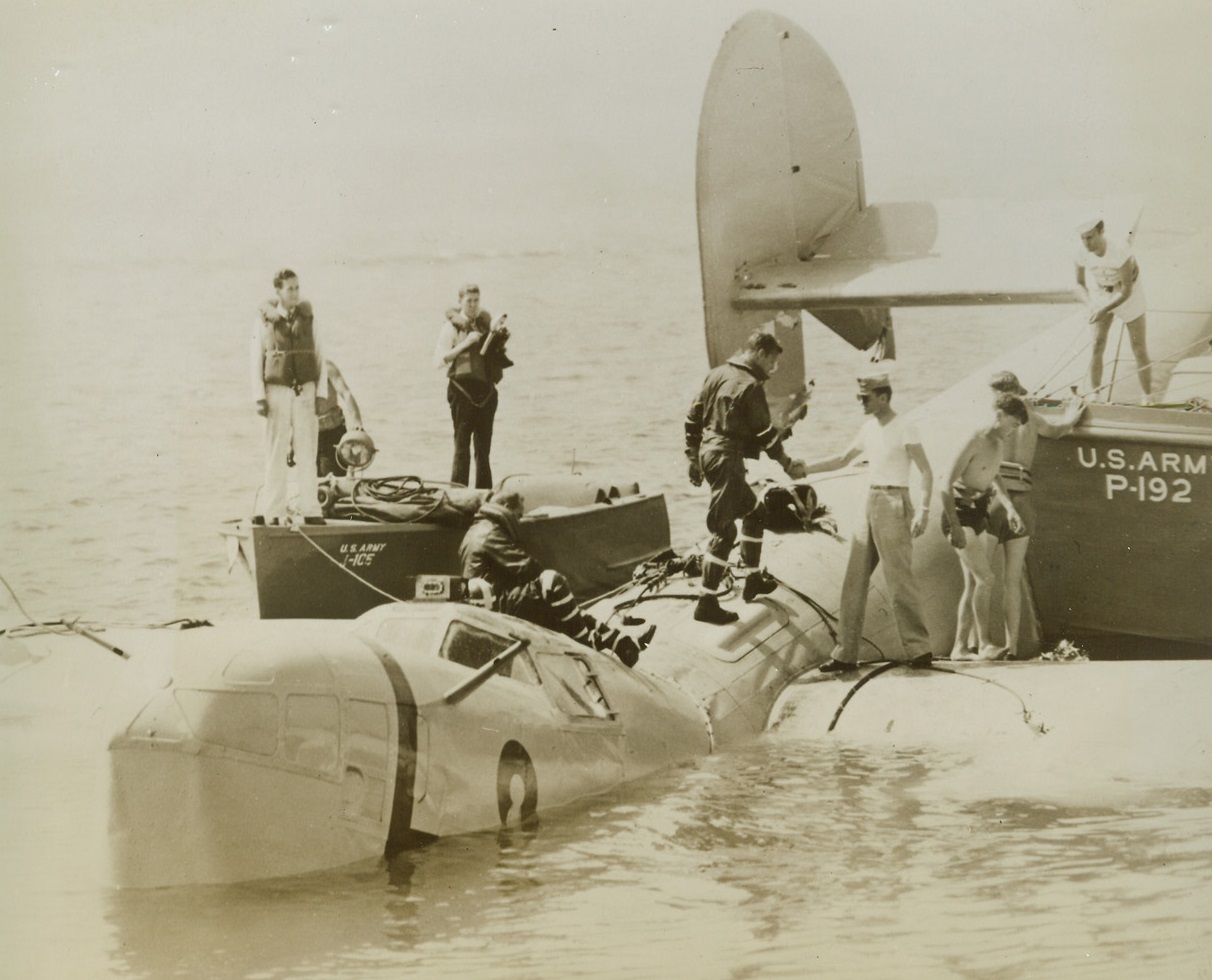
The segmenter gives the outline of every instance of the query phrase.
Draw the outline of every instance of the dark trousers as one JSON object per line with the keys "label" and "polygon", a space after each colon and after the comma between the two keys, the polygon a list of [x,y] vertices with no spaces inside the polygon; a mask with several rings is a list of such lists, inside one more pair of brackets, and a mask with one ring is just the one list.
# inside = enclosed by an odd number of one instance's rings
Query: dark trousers
{"label": "dark trousers", "polygon": [[322,477],[328,475],[343,476],[348,472],[337,457],[336,450],[338,444],[347,431],[343,423],[331,429],[319,430],[318,437],[317,470],[318,476]]}
{"label": "dark trousers", "polygon": [[612,650],[619,652],[621,643],[634,643],[617,629],[599,621],[579,607],[564,575],[553,570],[544,570],[539,576],[524,584],[495,595],[494,609],[564,634],[579,642],[598,650]]}
{"label": "dark trousers", "polygon": [[451,483],[469,486],[471,454],[474,445],[476,469],[475,488],[490,490],[493,486],[490,457],[493,428],[498,399],[495,386],[472,379],[462,379],[457,382],[452,379],[448,385],[448,398],[454,430],[454,453],[451,475]]}
{"label": "dark trousers", "polygon": [[766,516],[764,505],[759,501],[748,482],[744,460],[739,454],[708,449],[700,453],[700,462],[703,474],[711,489],[711,495],[706,524],[712,535],[708,548],[709,553],[722,561],[726,561],[736,541],[737,535],[736,520],[742,520],[741,530],[746,539],[742,544],[741,563],[748,567],[756,567],[760,564],[761,542]]}

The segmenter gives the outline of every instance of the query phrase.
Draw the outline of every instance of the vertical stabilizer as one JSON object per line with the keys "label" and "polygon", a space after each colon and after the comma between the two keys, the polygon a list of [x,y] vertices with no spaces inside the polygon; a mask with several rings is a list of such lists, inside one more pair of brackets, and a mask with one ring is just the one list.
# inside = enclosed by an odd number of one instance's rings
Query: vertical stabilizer
{"label": "vertical stabilizer", "polygon": [[[745,281],[749,267],[808,259],[822,240],[856,215],[864,207],[860,141],[853,108],[848,92],[831,60],[810,36],[787,19],[758,10],[741,18],[725,36],[709,77],[701,113],[697,155],[697,201],[708,354],[712,366],[730,357],[754,328],[773,319],[770,311],[739,311],[730,303],[736,281]],[[777,330],[787,352],[779,372],[769,385],[772,405],[782,396],[791,396],[804,382],[803,342],[797,316],[795,328]]]}

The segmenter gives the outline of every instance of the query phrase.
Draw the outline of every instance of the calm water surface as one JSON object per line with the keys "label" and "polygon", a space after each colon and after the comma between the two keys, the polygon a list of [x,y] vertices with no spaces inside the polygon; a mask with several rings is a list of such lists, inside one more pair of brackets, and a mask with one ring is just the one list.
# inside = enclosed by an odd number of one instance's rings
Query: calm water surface
{"label": "calm water surface", "polygon": [[[390,976],[631,977],[1029,977],[1212,976],[1212,785],[1128,784],[1087,772],[1039,780],[1047,793],[998,792],[1006,753],[875,747],[777,734],[545,818],[535,832],[453,838],[381,865],[258,885],[117,893],[90,888],[85,868],[99,843],[78,840],[78,822],[50,800],[14,803],[24,768],[47,763],[20,722],[0,717],[0,857],[13,875],[0,890],[0,934],[8,976],[386,977]],[[8,354],[3,381],[22,422],[4,429],[2,572],[32,615],[53,619],[72,612],[105,622],[161,622],[181,616],[226,620],[255,615],[251,588],[237,571],[230,574],[215,526],[250,511],[259,473],[259,427],[248,400],[245,345],[270,269],[100,267],[22,271],[23,290],[2,314]],[[572,472],[627,477],[668,496],[676,542],[698,538],[706,499],[684,483],[680,421],[705,367],[696,256],[692,253],[549,255],[394,260],[299,269],[330,351],[352,383],[382,454],[371,474],[445,475],[450,461],[442,378],[428,366],[437,321],[461,280],[479,280],[489,310],[510,313],[514,367],[504,383],[494,462],[495,472]],[[907,312],[898,317],[903,372],[896,399],[906,409],[1057,317],[1052,310]],[[829,334],[810,333],[808,347],[819,394],[790,448],[804,457],[841,449],[859,421],[850,386],[856,355]],[[70,766],[74,719],[63,719],[62,780],[95,778]],[[0,606],[8,624],[25,621],[7,597]]]}

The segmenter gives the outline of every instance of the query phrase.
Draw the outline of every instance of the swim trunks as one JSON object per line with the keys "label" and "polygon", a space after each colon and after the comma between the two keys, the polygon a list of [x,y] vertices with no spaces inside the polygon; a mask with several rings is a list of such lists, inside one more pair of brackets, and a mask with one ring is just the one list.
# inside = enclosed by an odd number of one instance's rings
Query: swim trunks
{"label": "swim trunks", "polygon": [[1022,531],[1016,532],[1010,526],[1006,509],[999,500],[994,499],[989,506],[987,520],[987,530],[1001,543],[1031,536],[1035,523],[1035,513],[1030,492],[1009,491],[1008,495],[1024,526]]}
{"label": "swim trunks", "polygon": [[960,526],[972,528],[978,535],[989,530],[989,505],[994,493],[991,487],[985,490],[975,490],[957,482],[951,487]]}

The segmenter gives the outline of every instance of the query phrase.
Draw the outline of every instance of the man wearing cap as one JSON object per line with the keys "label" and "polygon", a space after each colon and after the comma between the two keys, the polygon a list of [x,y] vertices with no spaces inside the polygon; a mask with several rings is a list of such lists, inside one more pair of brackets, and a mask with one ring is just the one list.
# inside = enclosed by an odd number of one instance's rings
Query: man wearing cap
{"label": "man wearing cap", "polygon": [[[1004,441],[1004,454],[999,471],[1000,481],[1020,521],[1017,529],[1011,526],[1008,516],[1009,509],[997,498],[990,504],[988,516],[989,533],[1003,548],[1004,570],[1002,607],[1005,621],[1006,657],[1013,659],[1020,657],[1019,640],[1021,629],[1025,558],[1036,522],[1032,498],[1032,482],[1031,469],[1040,435],[1053,440],[1073,432],[1087,405],[1081,398],[1072,401],[1059,421],[1053,423],[1039,416],[1018,377],[1010,371],[999,371],[992,376],[989,383],[994,395],[1009,394],[1022,398],[1028,420],[1008,434]],[[957,635],[952,659],[974,659],[980,652],[969,652],[975,638],[966,631]],[[967,577],[964,591],[969,591]]]}
{"label": "man wearing cap", "polygon": [[297,273],[283,268],[272,278],[276,295],[260,306],[251,341],[251,376],[253,397],[258,414],[266,418],[266,459],[263,484],[264,500],[262,512],[253,517],[254,523],[287,523],[287,458],[293,447],[296,455],[296,474],[300,512],[305,524],[324,524],[318,497],[316,462],[318,437],[317,390],[327,390],[327,368],[317,343],[311,304],[300,300]]}
{"label": "man wearing cap", "polygon": [[445,371],[448,379],[447,398],[453,424],[455,444],[451,475],[451,483],[468,486],[472,451],[474,447],[476,469],[475,488],[491,489],[493,485],[490,456],[494,423],[498,402],[497,384],[505,367],[512,366],[503,350],[510,331],[504,326],[505,314],[495,319],[480,307],[479,285],[467,284],[459,289],[459,306],[447,311],[446,320],[440,329],[434,358],[436,367]]}
{"label": "man wearing cap", "polygon": [[1146,344],[1146,301],[1143,287],[1139,280],[1139,267],[1128,245],[1107,239],[1102,218],[1092,218],[1079,225],[1077,230],[1081,240],[1075,261],[1079,297],[1087,306],[1093,334],[1089,372],[1092,397],[1096,397],[1102,385],[1103,363],[1108,334],[1113,319],[1118,319],[1125,325],[1138,369],[1138,379],[1143,393],[1141,403],[1150,404],[1152,400],[1152,383],[1150,361]]}
{"label": "man wearing cap", "polygon": [[[912,567],[912,540],[923,533],[927,525],[933,474],[914,423],[896,414],[890,406],[892,392],[889,361],[874,365],[858,379],[858,398],[868,419],[844,453],[807,464],[805,475],[844,467],[861,454],[868,459],[870,484],[867,497],[865,519],[853,535],[842,589],[838,640],[829,660],[819,668],[822,673],[846,673],[857,668],[871,575],[881,561],[905,660],[911,668],[929,667],[933,657]],[[908,489],[911,462],[920,475],[919,509],[914,511]]]}
{"label": "man wearing cap", "polygon": [[783,348],[773,334],[759,330],[750,335],[744,348],[723,364],[710,371],[685,420],[685,441],[690,483],[699,487],[705,478],[712,490],[706,522],[712,536],[705,554],[701,588],[694,615],[695,620],[723,626],[736,621],[739,615],[718,605],[728,556],[737,538],[736,520],[741,520],[741,564],[750,570],[744,579],[743,598],[747,603],[776,589],[775,581],[759,569],[766,512],[747,480],[745,458],[756,459],[762,451],[780,465],[792,480],[803,476],[804,461],[790,458],[782,445],[787,433],[772,423],[763,383],[776,371]]}

